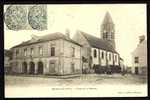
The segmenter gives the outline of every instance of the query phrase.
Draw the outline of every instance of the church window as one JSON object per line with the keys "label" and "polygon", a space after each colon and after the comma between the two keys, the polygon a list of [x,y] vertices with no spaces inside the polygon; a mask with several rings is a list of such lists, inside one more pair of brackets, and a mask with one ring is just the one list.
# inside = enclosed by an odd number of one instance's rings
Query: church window
{"label": "church window", "polygon": [[95,48],[94,50],[94,58],[98,57],[97,56],[97,52]]}

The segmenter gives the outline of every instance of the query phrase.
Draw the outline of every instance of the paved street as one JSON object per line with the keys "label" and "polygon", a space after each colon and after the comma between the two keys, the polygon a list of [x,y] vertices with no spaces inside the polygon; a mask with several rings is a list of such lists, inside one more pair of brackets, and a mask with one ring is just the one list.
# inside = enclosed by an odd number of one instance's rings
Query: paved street
{"label": "paved street", "polygon": [[5,85],[8,86],[23,86],[38,85],[42,84],[43,85],[49,85],[53,86],[53,85],[57,86],[58,85],[59,87],[60,83],[62,85],[80,85],[78,84],[82,85],[95,84],[145,84],[147,82],[146,77],[146,76],[129,75],[121,76],[123,75],[117,74],[112,75],[108,75],[100,74],[102,75],[94,74],[85,74],[87,75],[82,75],[78,77],[69,78],[65,79],[55,78],[58,76],[54,77],[40,76],[37,77],[33,76],[35,77],[29,76],[31,77],[27,76],[10,76],[10,75],[5,77]]}
{"label": "paved street", "polygon": [[[30,76],[11,76],[9,75],[5,76],[5,96],[11,97],[16,96],[21,96],[19,97],[25,96],[23,97],[30,96],[50,96],[55,96],[56,94],[62,96],[64,96],[63,91],[54,91],[55,87],[60,87],[57,89],[63,89],[65,86],[67,90],[65,93],[68,93],[68,96],[74,90],[76,93],[77,91],[75,86],[90,88],[90,89],[92,88],[96,90],[94,91],[99,91],[98,93],[102,95],[103,92],[100,90],[106,90],[110,89],[116,93],[120,92],[120,88],[126,91],[128,89],[129,92],[131,88],[131,91],[138,91],[137,93],[146,95],[145,94],[146,89],[146,84],[147,82],[146,77],[133,75],[127,75],[123,76],[119,74],[109,75],[102,75],[92,74],[88,74],[86,75],[82,75],[78,77],[63,79],[58,78],[54,77],[40,76],[36,77]],[[91,91],[88,91],[95,94],[92,95],[96,95],[95,93]],[[71,88],[73,88],[73,90],[68,90]],[[113,95],[110,91],[110,95]],[[142,90],[145,93],[141,93]],[[109,95],[108,92],[106,96]],[[79,93],[80,92],[82,92],[80,89]],[[80,93],[81,97],[82,96],[81,94],[83,93]],[[87,91],[86,94],[87,96]],[[103,96],[105,95],[104,93]],[[124,95],[126,94],[121,94]]]}

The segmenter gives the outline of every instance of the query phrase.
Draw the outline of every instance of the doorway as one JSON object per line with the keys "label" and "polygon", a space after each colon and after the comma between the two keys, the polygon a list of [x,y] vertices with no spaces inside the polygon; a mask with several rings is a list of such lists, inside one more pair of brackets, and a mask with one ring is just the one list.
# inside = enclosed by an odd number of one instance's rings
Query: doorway
{"label": "doorway", "polygon": [[39,61],[41,62],[38,62],[38,68],[37,73],[39,74],[43,74],[43,62]]}

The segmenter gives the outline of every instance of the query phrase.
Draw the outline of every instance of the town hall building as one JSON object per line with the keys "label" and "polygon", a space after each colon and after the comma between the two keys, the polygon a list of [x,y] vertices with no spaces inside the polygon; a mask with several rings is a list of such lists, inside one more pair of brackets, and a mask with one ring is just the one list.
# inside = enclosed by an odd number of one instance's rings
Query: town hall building
{"label": "town hall building", "polygon": [[15,46],[12,48],[11,49],[13,53],[12,67],[12,71],[15,73],[26,74],[41,74],[60,75],[77,74],[81,73],[82,69],[81,68],[81,48],[82,46],[71,39],[67,36],[61,33],[57,32],[56,33],[52,33],[44,36],[33,36],[31,40],[27,41]]}

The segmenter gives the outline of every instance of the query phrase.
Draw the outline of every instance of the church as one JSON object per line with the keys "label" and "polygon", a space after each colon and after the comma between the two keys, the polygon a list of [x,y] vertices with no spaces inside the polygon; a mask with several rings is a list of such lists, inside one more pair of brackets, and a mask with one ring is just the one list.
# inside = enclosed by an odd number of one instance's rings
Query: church
{"label": "church", "polygon": [[83,68],[83,72],[88,73],[94,73],[92,72],[101,73],[108,73],[106,72],[119,73],[121,71],[120,62],[120,56],[118,52],[116,51],[115,46],[116,48],[115,41],[115,26],[109,13],[110,12],[107,12],[104,18],[103,22],[101,26],[101,39],[100,37],[96,37],[85,32],[81,31],[76,31],[78,32],[74,35],[73,40],[74,40],[79,43],[83,46],[82,49],[82,58],[83,64],[82,62]]}

